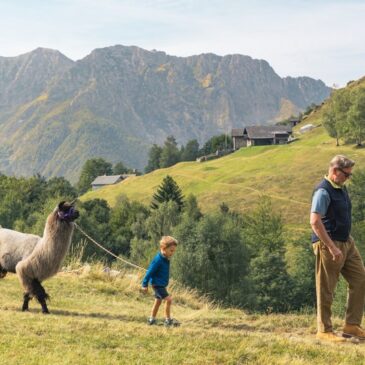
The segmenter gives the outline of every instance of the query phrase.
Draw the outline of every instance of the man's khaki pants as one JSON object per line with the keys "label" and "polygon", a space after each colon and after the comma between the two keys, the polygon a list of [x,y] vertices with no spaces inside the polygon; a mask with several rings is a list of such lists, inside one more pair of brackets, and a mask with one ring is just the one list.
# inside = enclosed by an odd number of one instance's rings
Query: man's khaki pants
{"label": "man's khaki pants", "polygon": [[335,245],[342,251],[343,257],[342,261],[334,261],[331,254],[326,246],[320,241],[315,243],[313,247],[316,257],[316,283],[317,305],[317,310],[318,332],[328,332],[333,331],[331,319],[331,307],[333,300],[335,288],[338,282],[340,272],[348,283],[348,294],[346,314],[346,324],[361,325],[364,307],[365,287],[365,271],[362,259],[355,245],[354,240],[350,237],[347,242],[334,241]]}

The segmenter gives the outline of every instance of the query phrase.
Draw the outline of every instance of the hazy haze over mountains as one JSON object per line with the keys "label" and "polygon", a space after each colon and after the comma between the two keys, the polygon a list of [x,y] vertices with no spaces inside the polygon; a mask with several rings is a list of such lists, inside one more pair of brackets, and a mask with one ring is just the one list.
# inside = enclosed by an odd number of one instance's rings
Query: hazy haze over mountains
{"label": "hazy haze over mountains", "polygon": [[311,103],[320,103],[329,95],[330,89],[321,81],[306,77],[292,78],[280,78],[266,61],[240,55],[220,56],[209,54],[187,57],[173,57],[157,51],[149,51],[136,47],[115,46],[95,50],[88,56],[75,62],[54,50],[39,48],[22,56],[7,58],[0,56],[0,172],[19,175],[31,175],[37,173],[47,176],[63,175],[72,181],[76,180],[85,161],[92,157],[102,157],[111,162],[123,161],[128,166],[143,169],[146,163],[148,150],[153,143],[161,144],[168,135],[174,135],[180,144],[196,137],[201,144],[212,135],[228,131],[233,127],[271,122],[287,117],[303,109]]}

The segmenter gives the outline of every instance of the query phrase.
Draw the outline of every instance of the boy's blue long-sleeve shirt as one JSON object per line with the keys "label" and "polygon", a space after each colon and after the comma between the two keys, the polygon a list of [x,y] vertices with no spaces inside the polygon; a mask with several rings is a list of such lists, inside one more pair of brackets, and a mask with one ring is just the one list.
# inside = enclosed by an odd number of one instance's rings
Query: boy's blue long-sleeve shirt
{"label": "boy's blue long-sleeve shirt", "polygon": [[144,278],[142,282],[142,287],[147,287],[150,282],[153,286],[167,287],[169,280],[169,273],[170,261],[159,252],[154,258],[151,262]]}

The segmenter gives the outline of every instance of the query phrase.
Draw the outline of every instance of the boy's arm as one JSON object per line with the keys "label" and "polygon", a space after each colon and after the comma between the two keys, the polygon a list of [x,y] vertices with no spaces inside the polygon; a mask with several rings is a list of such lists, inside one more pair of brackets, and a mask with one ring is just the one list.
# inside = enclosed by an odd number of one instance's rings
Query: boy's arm
{"label": "boy's arm", "polygon": [[151,279],[158,269],[160,265],[160,261],[159,260],[155,258],[151,263],[148,269],[142,282],[142,288],[147,288],[150,280]]}

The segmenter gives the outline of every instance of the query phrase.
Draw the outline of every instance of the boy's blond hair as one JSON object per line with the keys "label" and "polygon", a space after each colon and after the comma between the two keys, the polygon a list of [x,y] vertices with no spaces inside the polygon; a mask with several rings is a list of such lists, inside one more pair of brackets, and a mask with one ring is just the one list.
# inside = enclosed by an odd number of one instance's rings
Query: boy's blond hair
{"label": "boy's blond hair", "polygon": [[170,247],[173,246],[177,246],[178,244],[178,242],[174,237],[170,236],[163,236],[160,241],[160,247],[161,249],[165,249]]}

